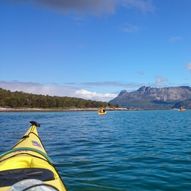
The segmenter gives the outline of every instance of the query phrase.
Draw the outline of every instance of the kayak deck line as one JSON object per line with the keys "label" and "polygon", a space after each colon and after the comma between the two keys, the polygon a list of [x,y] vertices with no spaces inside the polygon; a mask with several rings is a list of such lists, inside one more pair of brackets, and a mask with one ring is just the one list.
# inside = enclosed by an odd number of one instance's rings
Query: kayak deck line
{"label": "kayak deck line", "polygon": [[[14,148],[9,151],[6,152],[1,155],[0,156],[0,161],[1,163],[1,158],[2,158],[7,155],[18,151],[24,151],[22,152],[29,151],[35,152],[41,155],[45,158],[50,162],[52,163],[52,159],[49,157],[48,156],[48,155],[37,149],[33,148],[26,147],[23,147],[19,148]],[[20,152],[22,153],[16,153],[19,154],[26,154],[28,153],[24,153]]]}
{"label": "kayak deck line", "polygon": [[34,134],[39,140],[43,147],[43,148],[45,151],[46,153],[46,151],[42,142],[40,138],[37,134],[32,131],[30,132],[26,135],[23,136],[21,140],[12,147],[13,150],[17,145],[18,145],[24,141],[28,138],[30,138],[30,134]]}

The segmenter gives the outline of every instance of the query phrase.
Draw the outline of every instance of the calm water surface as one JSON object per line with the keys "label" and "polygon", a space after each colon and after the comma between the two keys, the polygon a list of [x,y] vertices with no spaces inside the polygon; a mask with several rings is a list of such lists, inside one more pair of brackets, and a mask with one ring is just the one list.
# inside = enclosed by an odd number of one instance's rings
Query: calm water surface
{"label": "calm water surface", "polygon": [[191,190],[191,111],[182,112],[172,111],[129,111],[125,112],[109,112],[104,116],[98,116],[96,112],[54,112],[0,113],[0,128],[1,132],[0,139],[0,153],[4,152],[11,148],[25,132],[29,125],[28,121],[35,120],[41,123],[39,130],[40,135],[48,153],[55,163],[69,191],[187,191]]}

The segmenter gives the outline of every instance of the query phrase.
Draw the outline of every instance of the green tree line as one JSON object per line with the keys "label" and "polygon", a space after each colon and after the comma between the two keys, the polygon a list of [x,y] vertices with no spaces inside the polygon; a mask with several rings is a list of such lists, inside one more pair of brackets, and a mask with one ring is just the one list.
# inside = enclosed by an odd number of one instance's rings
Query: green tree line
{"label": "green tree line", "polygon": [[75,108],[96,108],[101,107],[112,106],[106,102],[95,101],[82,99],[81,98],[67,97],[52,96],[44,95],[28,94],[30,93],[18,92],[19,91],[13,92],[0,88],[0,107],[20,108],[43,108],[47,109],[50,108],[54,109]]}

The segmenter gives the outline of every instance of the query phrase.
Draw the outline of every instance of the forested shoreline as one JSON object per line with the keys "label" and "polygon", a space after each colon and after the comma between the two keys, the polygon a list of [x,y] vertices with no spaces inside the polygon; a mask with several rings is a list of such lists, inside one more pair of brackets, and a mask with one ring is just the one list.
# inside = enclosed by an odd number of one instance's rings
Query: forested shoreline
{"label": "forested shoreline", "polygon": [[61,97],[57,96],[41,95],[33,94],[21,92],[18,91],[14,92],[0,88],[0,107],[11,108],[32,108],[53,109],[60,109],[81,108],[94,108],[112,106],[106,102],[87,100],[79,98],[69,97]]}

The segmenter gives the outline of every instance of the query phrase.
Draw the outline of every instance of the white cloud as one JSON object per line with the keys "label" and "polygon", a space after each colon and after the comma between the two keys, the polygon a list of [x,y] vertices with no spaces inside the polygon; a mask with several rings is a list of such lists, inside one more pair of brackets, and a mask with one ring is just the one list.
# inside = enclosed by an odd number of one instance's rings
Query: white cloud
{"label": "white cloud", "polygon": [[145,74],[145,72],[140,70],[141,71],[137,71],[137,75],[142,76],[146,75]]}
{"label": "white cloud", "polygon": [[139,31],[139,27],[135,25],[129,24],[125,24],[122,28],[123,33],[124,32],[131,33]]}
{"label": "white cloud", "polygon": [[61,85],[55,84],[44,84],[29,82],[25,82],[11,81],[13,82],[0,81],[0,87],[6,89],[13,91],[21,91],[29,93],[38,94],[55,96],[72,96],[74,91],[76,90],[74,87]]}
{"label": "white cloud", "polygon": [[144,85],[143,83],[139,83],[131,82],[127,83],[116,81],[105,81],[101,82],[88,82],[80,84],[88,87],[110,87],[119,88],[123,88],[123,89],[125,88],[129,90],[138,88],[139,87]]}
{"label": "white cloud", "polygon": [[173,36],[169,38],[169,42],[174,43],[182,41],[184,39],[180,36]]}
{"label": "white cloud", "polygon": [[132,7],[140,11],[145,12],[154,12],[155,8],[152,2],[152,0],[123,0],[124,5],[128,7]]}
{"label": "white cloud", "polygon": [[81,90],[77,90],[75,93],[76,96],[74,97],[78,97],[86,99],[101,101],[108,101],[116,97],[117,95],[118,94],[106,93],[99,93],[90,91],[83,89],[79,89]]}
{"label": "white cloud", "polygon": [[189,71],[191,71],[191,63],[188,63],[187,66],[186,66]]}
{"label": "white cloud", "polygon": [[27,0],[29,1],[23,0],[10,0],[8,1],[23,3],[28,3],[36,5],[41,6],[47,7],[57,11],[66,12],[66,13],[70,11],[75,12],[86,12],[95,14],[99,14],[108,13],[110,14],[115,12],[119,6],[124,6],[128,8],[133,8],[139,11],[144,12],[153,12],[154,10],[154,6],[152,2],[152,0]]}
{"label": "white cloud", "polygon": [[167,85],[168,81],[168,79],[162,76],[157,76],[155,79],[155,86],[158,87],[163,87]]}

